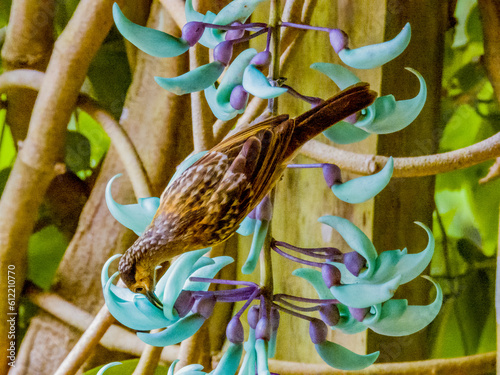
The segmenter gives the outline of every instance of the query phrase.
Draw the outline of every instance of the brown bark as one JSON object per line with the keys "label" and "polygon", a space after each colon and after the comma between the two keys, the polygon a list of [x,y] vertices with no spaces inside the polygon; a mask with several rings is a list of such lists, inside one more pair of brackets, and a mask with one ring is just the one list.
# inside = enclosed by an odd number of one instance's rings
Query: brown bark
{"label": "brown bark", "polygon": [[[436,150],[440,135],[436,125],[440,120],[441,75],[443,62],[444,34],[448,24],[448,11],[447,2],[430,1],[390,1],[387,6],[386,39],[391,38],[399,32],[406,22],[410,22],[412,29],[412,40],[406,51],[398,58],[384,66],[382,82],[382,95],[394,94],[397,99],[406,99],[416,95],[418,84],[416,78],[402,69],[409,66],[420,72],[425,78],[428,88],[427,102],[419,116],[410,126],[399,132],[379,137],[377,153],[384,155],[401,156],[411,156],[431,154]],[[425,248],[428,236],[412,222],[420,221],[432,228],[432,215],[434,208],[434,176],[415,179],[393,179],[390,183],[375,199],[375,210],[373,228],[373,240],[378,251],[408,248],[409,252],[418,252]],[[427,329],[415,334],[400,338],[381,336],[369,331],[368,340],[369,351],[381,350],[379,362],[416,360],[426,358],[428,353]],[[413,304],[427,304],[430,283],[419,278],[398,288],[395,298],[406,298]]]}
{"label": "brown bark", "polygon": [[[53,46],[53,21],[55,10],[55,0],[17,0],[12,3],[5,43],[2,49],[2,64],[5,71],[17,69],[34,69],[44,71],[47,66]],[[10,125],[14,141],[24,140],[27,134],[29,121],[36,97],[36,93],[26,89],[12,89],[7,92],[8,102],[6,122]]]}
{"label": "brown bark", "polygon": [[[47,71],[47,75],[35,104],[27,137],[19,153],[4,191],[0,205],[0,266],[2,275],[7,275],[7,268],[15,266],[16,278],[16,298],[20,295],[26,272],[26,254],[29,235],[32,231],[38,210],[48,185],[56,173],[56,163],[62,160],[64,149],[64,137],[68,121],[91,60],[104,38],[111,25],[110,13],[111,1],[103,1],[88,0],[82,2],[56,43]],[[0,325],[1,349],[4,353],[8,347],[7,337],[8,327],[5,321]],[[9,310],[7,298],[1,298],[0,310],[4,316]],[[7,370],[7,359],[4,355],[0,360],[0,370]]]}
{"label": "brown bark", "polygon": [[[155,195],[159,195],[166,182],[173,172],[174,168],[191,149],[191,138],[190,117],[186,115],[184,108],[189,108],[189,101],[170,94],[155,84],[153,80],[154,76],[174,76],[182,73],[188,61],[183,57],[171,59],[167,62],[139,53],[133,83],[128,94],[121,122],[131,137],[149,175]],[[112,176],[125,170],[112,147],[107,156],[100,175],[82,214],[78,229],[60,265],[54,290],[64,298],[87,311],[95,314],[102,304],[102,294],[99,279],[102,266],[112,253],[123,251],[131,239],[130,233],[111,217],[104,202],[104,189],[107,182]],[[26,368],[21,374],[52,374],[79,336],[77,332],[48,315],[41,315],[33,320],[28,333],[36,346],[32,346],[28,343],[21,348]],[[165,31],[172,33],[173,22],[168,22],[168,15],[156,2],[152,9],[149,21],[149,26],[158,27],[161,12],[164,20]],[[117,181],[116,201],[131,204],[134,200],[130,186],[125,177]],[[108,361],[109,352],[99,349],[101,362]],[[38,345],[48,337],[55,344],[51,346]]]}

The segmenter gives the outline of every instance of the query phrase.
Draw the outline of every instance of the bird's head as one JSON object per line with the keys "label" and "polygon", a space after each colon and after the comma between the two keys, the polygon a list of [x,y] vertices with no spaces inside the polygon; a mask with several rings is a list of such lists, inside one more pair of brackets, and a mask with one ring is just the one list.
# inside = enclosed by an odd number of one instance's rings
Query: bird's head
{"label": "bird's head", "polygon": [[156,266],[147,262],[142,262],[126,256],[127,254],[120,259],[120,261],[118,269],[122,280],[131,291],[135,293],[139,293],[145,295],[152,304],[161,309],[164,307],[154,292],[156,281]]}

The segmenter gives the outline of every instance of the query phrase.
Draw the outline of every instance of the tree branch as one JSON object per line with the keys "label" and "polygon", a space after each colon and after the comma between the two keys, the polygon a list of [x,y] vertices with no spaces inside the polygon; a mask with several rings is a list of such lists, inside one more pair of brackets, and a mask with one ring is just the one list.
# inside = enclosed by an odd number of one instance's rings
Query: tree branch
{"label": "tree branch", "polygon": [[[56,42],[41,89],[34,107],[27,136],[23,146],[19,153],[4,191],[0,205],[0,272],[5,275],[9,266],[16,267],[16,296],[20,296],[26,273],[26,255],[29,237],[34,225],[40,205],[49,184],[55,174],[54,165],[63,159],[66,128],[91,61],[104,39],[112,24],[111,10],[112,0],[87,0],[80,2],[74,14],[65,29]],[[0,336],[4,338],[8,335],[7,321],[3,320],[0,326]],[[0,312],[5,316],[10,306],[4,298],[0,303]],[[7,370],[7,359],[4,355],[0,361],[0,371]],[[7,340],[2,339],[0,347],[3,352],[7,350]]]}
{"label": "tree branch", "polygon": [[[500,132],[493,136],[473,145],[460,149],[444,153],[414,157],[408,157],[394,158],[394,170],[393,177],[416,177],[433,175],[452,171],[469,167],[494,158],[500,155]],[[383,156],[356,153],[339,149],[316,140],[312,140],[302,147],[301,153],[320,162],[337,164],[341,169],[363,175],[371,174],[381,169],[385,164],[389,157]]]}
{"label": "tree branch", "polygon": [[[96,102],[82,93],[78,98],[76,105],[89,114],[96,122],[100,123],[103,128],[110,138],[114,146],[117,150],[133,186],[136,197],[150,197],[152,194],[151,185],[143,164],[134,146],[126,132],[110,113],[105,110]],[[0,94],[12,87],[18,87],[28,88],[34,90],[39,90],[44,77],[44,73],[34,70],[24,70],[20,69],[4,73],[0,77]]]}

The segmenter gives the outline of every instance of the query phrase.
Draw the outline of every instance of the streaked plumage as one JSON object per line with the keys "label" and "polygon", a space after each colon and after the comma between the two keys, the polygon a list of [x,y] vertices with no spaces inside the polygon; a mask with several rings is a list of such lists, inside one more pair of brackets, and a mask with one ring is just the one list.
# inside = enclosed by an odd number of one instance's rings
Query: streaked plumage
{"label": "streaked plumage", "polygon": [[248,128],[219,143],[189,168],[163,192],[159,209],[151,224],[121,258],[119,269],[123,280],[131,290],[143,293],[154,290],[154,275],[156,266],[184,252],[212,246],[227,239],[237,229],[239,224],[244,218],[263,198],[280,178],[288,163],[302,145],[335,123],[371,104],[377,95],[364,83],[360,83],[345,90],[316,107],[294,119],[289,119],[287,115],[277,116]]}

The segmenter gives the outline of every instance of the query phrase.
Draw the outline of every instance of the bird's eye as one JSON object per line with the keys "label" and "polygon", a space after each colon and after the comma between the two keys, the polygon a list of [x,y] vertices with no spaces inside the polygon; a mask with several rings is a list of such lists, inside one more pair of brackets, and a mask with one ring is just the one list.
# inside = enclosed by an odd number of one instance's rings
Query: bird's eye
{"label": "bird's eye", "polygon": [[140,287],[138,287],[135,289],[135,293],[142,293],[144,288]]}

